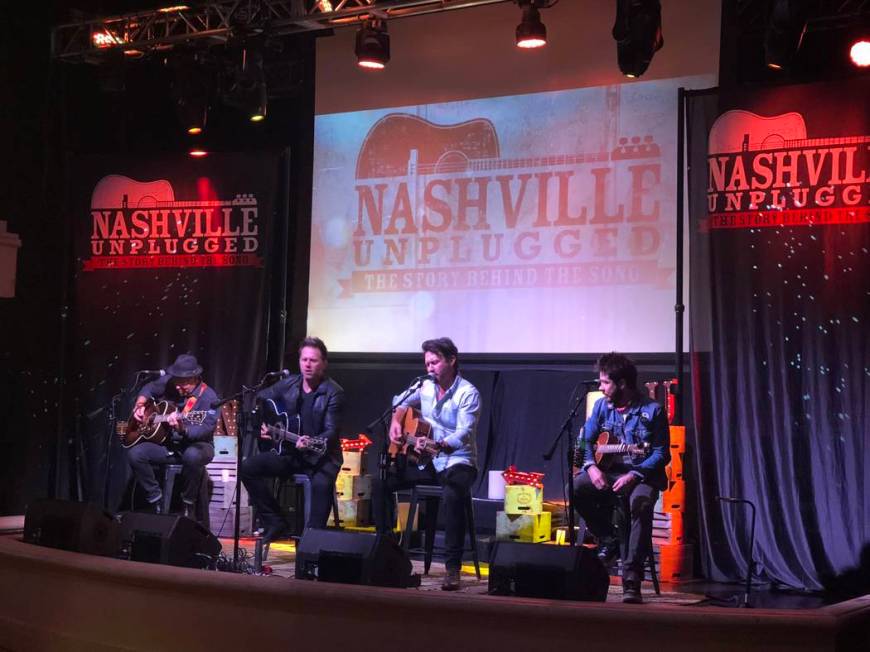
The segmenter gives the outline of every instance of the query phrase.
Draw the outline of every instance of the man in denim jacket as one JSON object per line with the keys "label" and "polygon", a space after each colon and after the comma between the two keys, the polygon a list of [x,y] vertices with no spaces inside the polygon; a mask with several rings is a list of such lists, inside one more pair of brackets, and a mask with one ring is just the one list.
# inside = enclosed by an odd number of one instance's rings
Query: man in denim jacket
{"label": "man in denim jacket", "polygon": [[[598,359],[599,387],[604,396],[597,401],[577,443],[584,451],[582,470],[575,475],[573,482],[575,507],[599,542],[599,556],[607,563],[612,561],[619,552],[613,525],[613,509],[618,504],[625,505],[630,525],[623,556],[623,602],[642,603],[640,587],[652,529],[653,511],[659,492],[667,487],[665,468],[670,460],[668,422],[663,406],[643,394],[637,387],[637,370],[633,362],[624,355],[609,352]],[[614,454],[606,471],[598,467],[595,458],[595,445],[602,432],[609,432],[622,443],[648,446],[644,454]]]}

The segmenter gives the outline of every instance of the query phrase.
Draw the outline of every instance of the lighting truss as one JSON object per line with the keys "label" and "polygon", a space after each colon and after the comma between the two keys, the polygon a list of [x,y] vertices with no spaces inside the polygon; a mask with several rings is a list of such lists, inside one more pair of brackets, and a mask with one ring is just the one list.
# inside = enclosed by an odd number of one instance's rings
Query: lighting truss
{"label": "lighting truss", "polygon": [[107,50],[118,50],[133,55],[165,50],[184,44],[225,42],[235,36],[247,36],[265,32],[274,36],[326,30],[346,26],[358,26],[368,19],[384,20],[507,2],[511,0],[218,0],[194,6],[181,5],[111,17],[88,20],[58,26],[52,30],[52,57],[63,60],[99,63]]}

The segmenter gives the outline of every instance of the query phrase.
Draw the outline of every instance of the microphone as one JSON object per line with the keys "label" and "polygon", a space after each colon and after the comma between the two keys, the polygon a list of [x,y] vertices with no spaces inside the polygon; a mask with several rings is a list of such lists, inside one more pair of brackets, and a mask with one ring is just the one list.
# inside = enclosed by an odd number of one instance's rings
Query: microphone
{"label": "microphone", "polygon": [[579,384],[586,385],[586,386],[597,385],[600,383],[600,379],[596,378],[592,378],[594,379],[584,379],[579,381]]}
{"label": "microphone", "polygon": [[738,503],[749,502],[745,500],[737,498],[722,496],[716,496],[714,500],[731,503]]}
{"label": "microphone", "polygon": [[418,384],[422,385],[425,380],[432,380],[434,383],[435,378],[433,374],[427,374],[429,373],[416,377],[412,382],[412,384]]}
{"label": "microphone", "polygon": [[262,379],[267,380],[275,380],[287,378],[291,375],[290,371],[287,369],[283,369],[279,371],[267,372]]}
{"label": "microphone", "polygon": [[142,370],[136,371],[137,375],[150,376],[156,376],[161,377],[166,375],[166,371],[163,369],[158,369],[154,370]]}

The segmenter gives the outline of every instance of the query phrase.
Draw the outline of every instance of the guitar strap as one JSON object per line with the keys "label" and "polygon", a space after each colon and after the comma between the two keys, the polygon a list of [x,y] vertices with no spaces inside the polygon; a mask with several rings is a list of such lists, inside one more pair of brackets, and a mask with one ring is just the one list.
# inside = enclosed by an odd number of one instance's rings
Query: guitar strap
{"label": "guitar strap", "polygon": [[182,410],[181,413],[182,416],[186,416],[193,408],[207,387],[206,383],[201,382],[199,387],[195,394],[190,396],[186,401]]}

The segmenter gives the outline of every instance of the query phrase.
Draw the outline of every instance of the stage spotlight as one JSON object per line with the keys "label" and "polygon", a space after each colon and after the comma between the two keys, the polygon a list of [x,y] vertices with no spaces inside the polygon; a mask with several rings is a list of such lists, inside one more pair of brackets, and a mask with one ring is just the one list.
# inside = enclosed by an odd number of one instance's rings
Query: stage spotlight
{"label": "stage spotlight", "polygon": [[189,156],[193,158],[202,158],[207,157],[208,153],[205,149],[198,147],[194,147],[189,150]]}
{"label": "stage spotlight", "polygon": [[179,121],[187,133],[191,135],[198,135],[202,133],[206,125],[212,81],[212,72],[207,66],[205,61],[195,56],[177,56],[171,59],[169,65],[173,68],[174,76],[172,91],[176,106]]}
{"label": "stage spotlight", "polygon": [[241,65],[230,67],[224,100],[227,104],[238,108],[252,122],[259,122],[264,120],[267,114],[268,98],[268,91],[263,66],[263,60],[262,53],[258,50],[247,48],[243,48],[241,52]]}
{"label": "stage spotlight", "polygon": [[663,47],[663,40],[661,18],[661,5],[659,0],[617,0],[617,12],[612,34],[617,43],[617,57],[620,70],[625,76],[632,78],[639,77],[646,72],[655,53]]}
{"label": "stage spotlight", "polygon": [[850,58],[854,65],[862,68],[870,66],[870,40],[866,39],[862,39],[854,42],[850,49]]}
{"label": "stage spotlight", "polygon": [[198,135],[202,133],[206,125],[208,112],[208,105],[207,96],[203,95],[190,95],[182,97],[178,100],[177,107],[181,123],[183,127],[189,135]]}
{"label": "stage spotlight", "polygon": [[546,27],[541,20],[538,6],[544,6],[534,0],[518,0],[518,3],[522,10],[522,18],[521,22],[516,29],[516,46],[520,48],[529,49],[537,48],[545,46],[547,42],[547,36]]}
{"label": "stage spotlight", "polygon": [[385,21],[378,20],[367,21],[356,33],[355,53],[360,67],[371,69],[383,69],[390,59],[390,40]]}
{"label": "stage spotlight", "polygon": [[780,70],[788,67],[799,49],[807,26],[808,8],[807,0],[773,0],[770,16],[764,39],[765,61],[767,67],[776,70]]}

